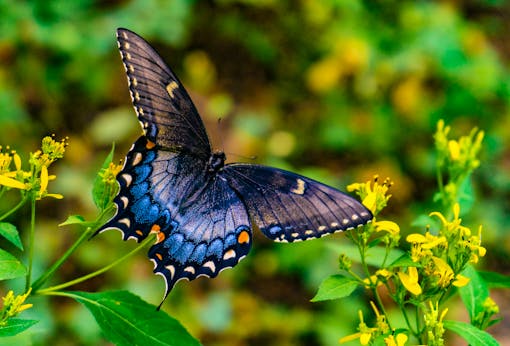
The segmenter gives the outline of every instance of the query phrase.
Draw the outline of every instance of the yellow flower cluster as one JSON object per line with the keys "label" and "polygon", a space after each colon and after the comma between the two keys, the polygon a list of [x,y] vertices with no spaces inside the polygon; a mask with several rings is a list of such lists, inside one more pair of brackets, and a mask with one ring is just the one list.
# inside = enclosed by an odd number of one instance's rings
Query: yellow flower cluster
{"label": "yellow flower cluster", "polygon": [[434,304],[429,301],[429,308],[424,317],[425,326],[427,334],[427,344],[434,346],[444,346],[444,341],[443,337],[445,330],[443,324],[443,320],[449,310],[446,308],[440,311],[438,301]]}
{"label": "yellow flower cluster", "polygon": [[365,183],[355,183],[347,186],[347,191],[351,192],[355,192],[359,196],[363,204],[371,211],[374,216],[378,214],[386,206],[388,201],[391,197],[391,195],[387,194],[389,189],[393,183],[387,178],[381,183],[379,183],[378,176],[374,176],[372,185],[370,180]]}
{"label": "yellow flower cluster", "polygon": [[[67,138],[60,141],[55,141],[52,136],[43,137],[41,149],[35,152],[30,154],[30,167],[29,171],[23,171],[20,157],[15,151],[5,152],[0,152],[0,188],[13,188],[30,192],[35,194],[36,199],[40,199],[46,197],[51,197],[60,199],[64,197],[60,194],[47,193],[48,182],[54,180],[57,176],[48,174],[48,167],[56,160],[63,157],[67,143]],[[10,165],[14,161],[14,168]]]}
{"label": "yellow flower cluster", "polygon": [[[450,127],[445,125],[444,121],[440,120],[437,125],[437,129],[434,137],[437,154],[437,171],[439,190],[438,199],[442,200],[444,206],[449,208],[458,201],[462,194],[461,188],[469,176],[480,164],[478,157],[479,152],[482,147],[482,143],[484,136],[484,132],[474,128],[469,135],[460,137],[458,140],[449,139]],[[447,177],[447,183],[443,186],[443,176]]]}
{"label": "yellow flower cluster", "polygon": [[340,344],[359,339],[360,345],[367,345],[378,336],[383,335],[387,335],[384,339],[385,344],[389,346],[404,346],[408,339],[407,335],[403,333],[399,333],[395,335],[390,334],[390,328],[386,320],[386,316],[380,313],[374,302],[370,301],[371,306],[375,314],[376,318],[375,327],[369,327],[364,321],[363,314],[361,310],[358,311],[360,322],[358,326],[359,332],[344,337],[339,340]]}
{"label": "yellow flower cluster", "polygon": [[3,302],[3,306],[0,312],[0,326],[5,325],[8,319],[15,316],[21,312],[32,307],[34,304],[24,304],[25,300],[30,294],[30,290],[24,294],[15,296],[12,290],[7,293],[7,295],[2,298]]}
{"label": "yellow flower cluster", "polygon": [[[428,289],[446,288],[452,285],[458,287],[468,285],[469,279],[458,273],[469,263],[477,263],[479,258],[485,255],[486,249],[481,246],[481,228],[476,236],[471,235],[470,229],[462,225],[459,217],[460,209],[459,205],[455,204],[453,210],[454,217],[452,221],[447,221],[445,217],[439,212],[433,212],[430,216],[436,216],[442,223],[441,228],[437,235],[433,235],[428,232],[424,235],[420,234],[410,234],[406,239],[411,245],[411,259],[420,266],[423,274],[428,278],[424,283]],[[402,283],[411,293],[415,294],[423,288],[418,289],[413,281],[414,288],[410,289],[411,282],[409,277],[404,276],[400,276]]]}
{"label": "yellow flower cluster", "polygon": [[116,183],[116,177],[121,170],[122,169],[122,165],[118,165],[113,163],[114,162],[110,162],[109,166],[105,169],[100,171],[98,174],[102,179],[103,182],[108,185],[112,185]]}

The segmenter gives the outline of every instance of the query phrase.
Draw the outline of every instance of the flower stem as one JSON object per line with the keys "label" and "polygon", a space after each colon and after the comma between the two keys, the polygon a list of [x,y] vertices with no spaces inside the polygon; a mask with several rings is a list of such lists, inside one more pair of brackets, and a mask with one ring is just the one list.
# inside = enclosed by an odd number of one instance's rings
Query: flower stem
{"label": "flower stem", "polygon": [[30,286],[32,273],[33,261],[34,246],[35,232],[35,209],[36,199],[35,195],[30,195],[32,196],[31,203],[31,214],[30,227],[29,244],[28,267],[28,272],[26,277],[25,292],[29,292]]}
{"label": "flower stem", "polygon": [[89,227],[82,234],[75,242],[72,246],[68,248],[66,252],[41,276],[33,283],[32,288],[34,293],[38,291],[38,288],[42,286],[53,274],[70,256],[86,239],[88,239],[93,229]]}
{"label": "flower stem", "polygon": [[155,240],[155,235],[151,235],[145,239],[142,243],[133,250],[127,254],[117,260],[106,266],[94,272],[64,283],[43,289],[36,292],[39,294],[50,294],[50,292],[57,291],[82,282],[99,275],[109,270],[122,262],[136,253],[142,249],[149,243]]}
{"label": "flower stem", "polygon": [[24,205],[28,198],[29,198],[30,194],[26,194],[20,201],[19,203],[10,210],[4,214],[0,216],[0,221],[1,221],[8,217],[15,212]]}
{"label": "flower stem", "polygon": [[61,267],[63,263],[67,260],[76,249],[97,230],[98,225],[103,218],[105,213],[109,212],[110,208],[107,208],[98,216],[94,222],[92,227],[87,227],[87,228],[71,247],[69,247],[65,253],[44,273],[33,283],[32,288],[34,293],[50,278],[57,269]]}

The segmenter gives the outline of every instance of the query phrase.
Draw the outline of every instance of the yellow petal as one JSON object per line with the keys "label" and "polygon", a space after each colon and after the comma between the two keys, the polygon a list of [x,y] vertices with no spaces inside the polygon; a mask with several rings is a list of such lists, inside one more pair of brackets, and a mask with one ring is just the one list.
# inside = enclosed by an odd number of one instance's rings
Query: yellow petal
{"label": "yellow petal", "polygon": [[397,344],[397,346],[404,346],[406,343],[408,339],[408,336],[406,334],[400,333],[401,334],[397,334],[396,338]]}
{"label": "yellow petal", "polygon": [[21,170],[21,159],[19,155],[15,153],[14,152],[13,158],[15,166],[17,171]]}
{"label": "yellow petal", "polygon": [[460,274],[458,274],[452,284],[457,287],[463,287],[467,285],[469,283],[470,279]]}
{"label": "yellow petal", "polygon": [[374,193],[370,193],[363,199],[362,204],[366,207],[374,214],[375,214],[376,208],[376,194]]}
{"label": "yellow petal", "polygon": [[360,344],[363,345],[368,345],[370,341],[372,335],[369,333],[361,333],[360,340]]}
{"label": "yellow petal", "polygon": [[399,277],[400,280],[405,288],[414,295],[419,295],[422,293],[422,289],[418,283],[418,273],[416,267],[409,267],[408,270],[409,274],[403,272],[399,272],[397,273]]}
{"label": "yellow petal", "polygon": [[3,175],[0,175],[0,185],[2,185],[8,187],[20,189],[24,189],[26,188],[25,184],[20,182],[17,180],[10,178],[7,177]]}
{"label": "yellow petal", "polygon": [[43,165],[41,169],[40,182],[40,194],[41,194],[45,191],[46,191],[48,183],[48,171],[47,167]]}
{"label": "yellow petal", "polygon": [[361,337],[361,333],[357,332],[359,333],[352,334],[341,338],[339,341],[340,344],[344,343],[357,339]]}
{"label": "yellow petal", "polygon": [[390,221],[379,221],[375,223],[376,232],[377,231],[386,231],[391,234],[398,234],[400,233],[400,229],[398,225],[394,222]]}
{"label": "yellow petal", "polygon": [[456,159],[457,161],[460,155],[460,147],[458,142],[454,140],[450,140],[448,143],[448,147],[450,155],[450,158],[455,161]]}
{"label": "yellow petal", "polygon": [[57,194],[49,193],[51,194],[47,194],[43,197],[51,197],[57,199],[62,199],[65,197],[61,194]]}
{"label": "yellow petal", "polygon": [[416,234],[411,234],[406,237],[407,242],[412,243],[423,243],[427,242],[427,238],[421,234],[415,233]]}

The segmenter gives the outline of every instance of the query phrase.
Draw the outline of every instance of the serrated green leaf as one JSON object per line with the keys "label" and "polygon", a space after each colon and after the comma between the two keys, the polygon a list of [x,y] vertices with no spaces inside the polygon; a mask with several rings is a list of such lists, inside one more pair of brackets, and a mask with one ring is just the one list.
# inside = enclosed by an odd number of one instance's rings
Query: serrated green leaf
{"label": "serrated green leaf", "polygon": [[97,293],[78,292],[60,292],[60,294],[73,298],[84,305],[92,313],[105,336],[108,340],[117,345],[154,345],[187,346],[200,345],[200,343],[189,334],[179,321],[171,317],[163,311],[157,311],[155,306],[149,304],[128,291],[109,291]]}
{"label": "serrated green leaf", "polygon": [[471,322],[477,315],[477,314],[483,310],[483,304],[486,299],[489,295],[489,291],[487,285],[483,279],[479,276],[477,272],[472,266],[468,265],[462,273],[462,274],[470,279],[470,282],[465,286],[459,288],[459,293],[463,302],[467,309],[470,317]]}
{"label": "serrated green leaf", "polygon": [[0,250],[0,280],[4,280],[16,278],[18,277],[25,276],[27,273],[25,266],[15,257],[9,253],[1,249]]}
{"label": "serrated green leaf", "polygon": [[[361,261],[359,250],[357,246],[345,243],[328,243],[327,246],[331,248],[336,252],[344,254],[350,258],[354,262],[360,263]],[[380,268],[382,266],[384,259],[386,255],[386,250],[383,246],[371,247],[373,248],[368,249],[365,259],[366,263],[372,266]],[[388,255],[386,259],[386,264],[392,263],[399,258],[405,253],[403,250],[397,249],[392,249]]]}
{"label": "serrated green leaf", "polygon": [[24,331],[32,326],[38,322],[37,320],[33,320],[17,319],[12,318],[7,320],[7,324],[2,326],[0,326],[0,337],[7,337],[16,335]]}
{"label": "serrated green leaf", "polygon": [[336,299],[343,298],[348,296],[355,290],[358,285],[358,282],[350,278],[348,278],[342,275],[332,275],[324,280],[320,285],[317,294],[310,300],[313,302]]}
{"label": "serrated green leaf", "polygon": [[469,345],[474,346],[499,346],[498,341],[493,338],[490,334],[475,327],[470,324],[464,322],[456,321],[449,321],[443,321],[443,324],[446,329],[451,331],[463,338]]}
{"label": "serrated green leaf", "polygon": [[490,288],[510,288],[510,276],[505,275],[494,272],[480,271],[478,273]]}
{"label": "serrated green leaf", "polygon": [[[105,185],[98,172],[94,181],[92,192],[94,204],[100,209],[98,210],[104,210],[108,206],[109,200],[109,196],[105,196]],[[113,160],[115,145],[112,145],[112,149],[107,156],[104,161],[99,172],[109,167],[110,164]]]}
{"label": "serrated green leaf", "polygon": [[19,236],[19,232],[15,226],[9,223],[4,222],[0,222],[0,235],[1,235],[10,242],[14,245],[21,250],[23,250],[23,246]]}

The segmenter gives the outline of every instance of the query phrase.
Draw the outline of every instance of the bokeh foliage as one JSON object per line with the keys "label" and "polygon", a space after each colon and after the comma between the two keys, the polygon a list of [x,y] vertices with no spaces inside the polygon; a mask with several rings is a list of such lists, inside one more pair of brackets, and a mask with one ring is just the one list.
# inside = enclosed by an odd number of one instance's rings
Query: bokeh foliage
{"label": "bokeh foliage", "polygon": [[[50,263],[77,235],[72,228],[58,229],[54,226],[73,213],[93,213],[91,190],[93,178],[113,140],[117,143],[119,160],[140,132],[128,95],[125,78],[115,44],[115,28],[124,26],[144,36],[156,47],[186,85],[202,115],[217,148],[223,148],[232,160],[251,160],[294,170],[344,189],[349,182],[364,181],[376,174],[393,178],[393,199],[389,211],[412,231],[410,215],[432,211],[435,171],[432,136],[440,117],[461,135],[476,125],[486,133],[481,166],[475,175],[473,188],[476,198],[467,223],[484,225],[488,255],[485,266],[508,274],[510,162],[510,75],[507,67],[510,50],[505,42],[510,6],[502,1],[474,0],[463,2],[387,1],[271,1],[230,0],[212,1],[32,1],[0,0],[0,144],[14,147],[23,154],[33,149],[43,136],[53,132],[70,138],[67,159],[59,164],[54,190],[64,194],[66,203],[48,201],[39,213],[42,221],[37,230],[39,263]],[[290,245],[274,245],[256,233],[253,253],[233,270],[227,271],[214,280],[200,279],[192,283],[180,283],[164,307],[206,345],[311,345],[334,344],[356,326],[355,301],[313,304],[309,302],[321,280],[335,271],[337,253],[328,247],[328,242],[343,242],[342,235],[310,242]],[[78,340],[82,344],[97,344],[102,336],[83,308],[69,301],[52,300],[35,319],[41,319],[39,344],[64,344]],[[152,265],[143,255],[122,267],[76,288],[95,292],[105,288],[127,288],[157,305],[164,283],[151,274]],[[62,278],[70,279],[116,259],[135,245],[122,242],[115,232],[93,239],[61,271]]]}

